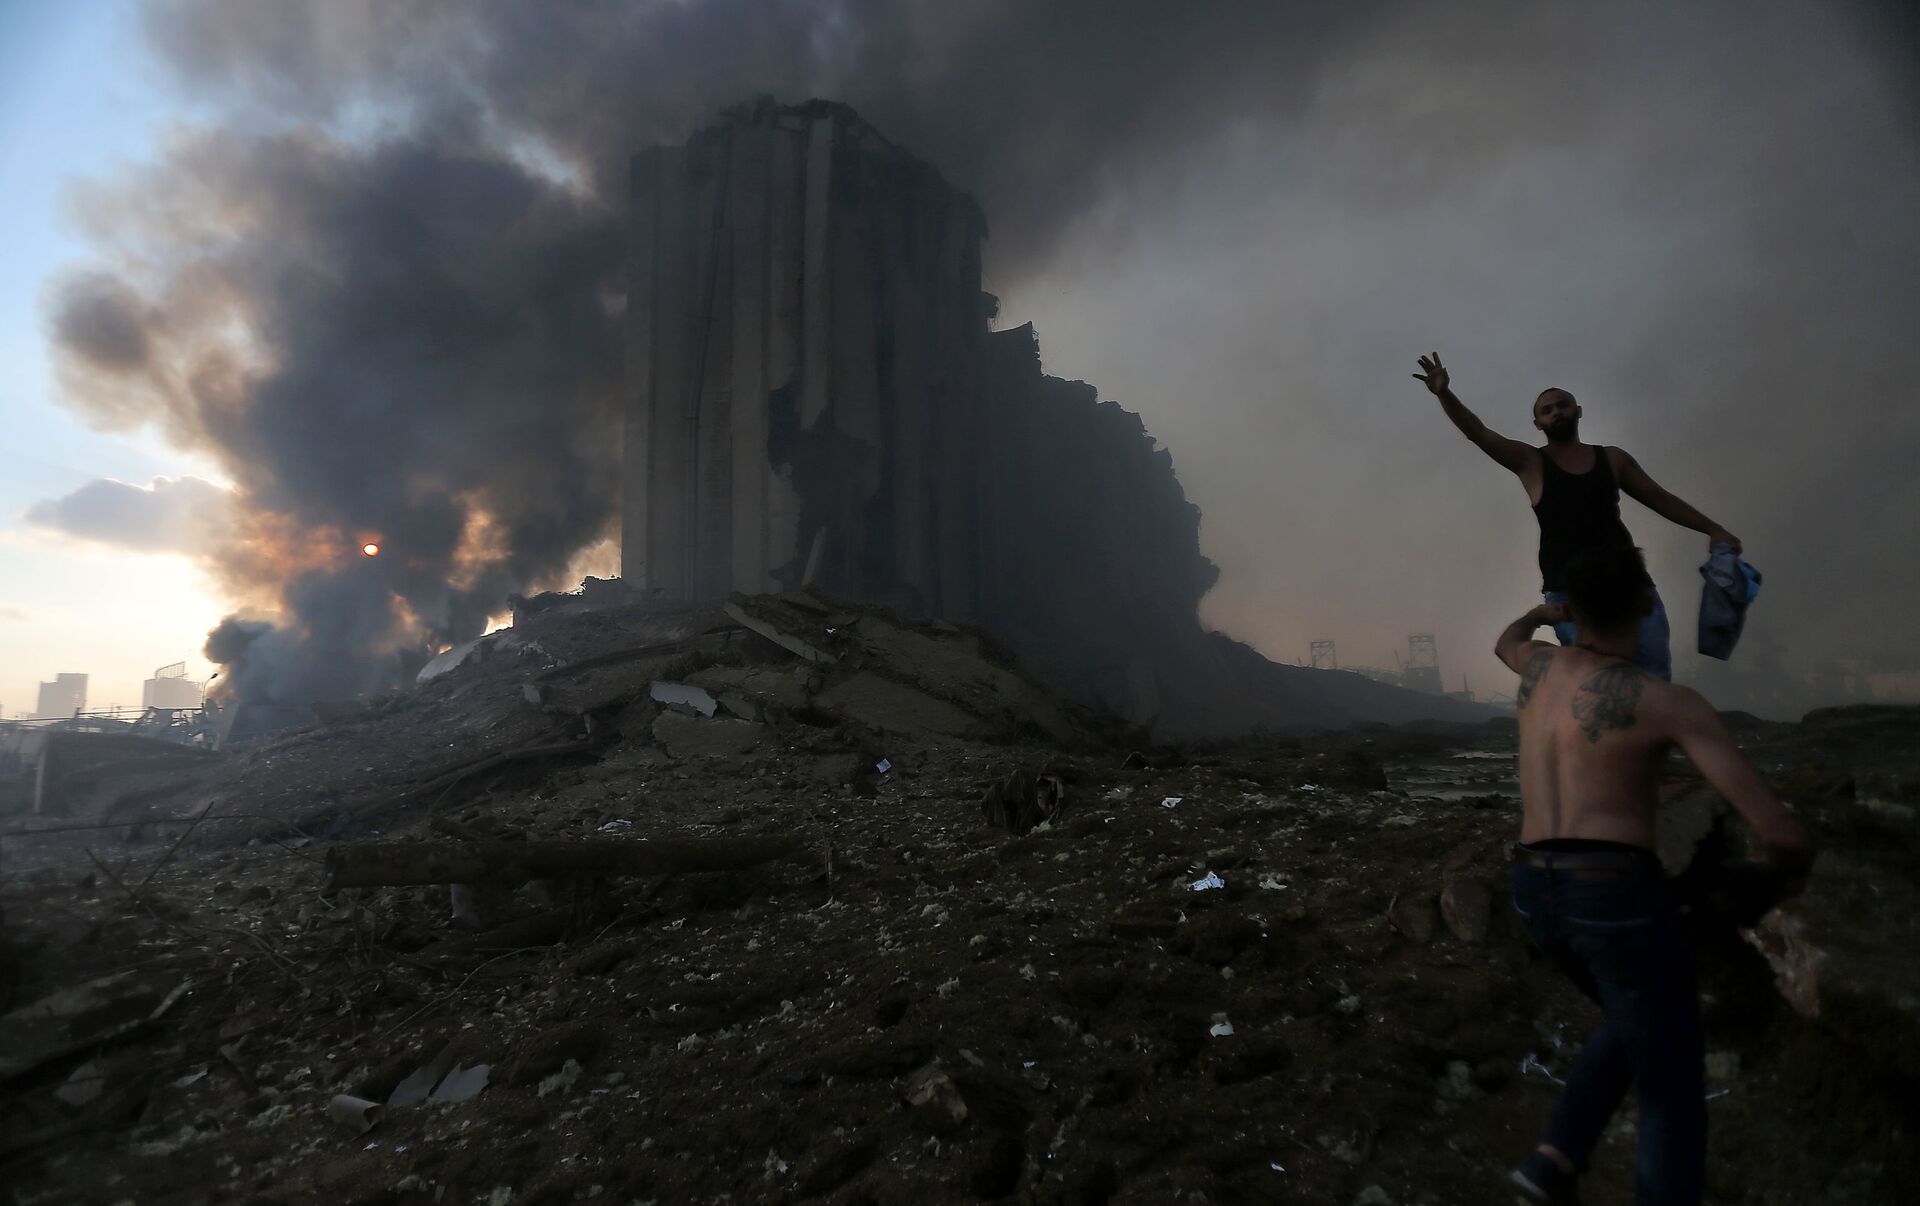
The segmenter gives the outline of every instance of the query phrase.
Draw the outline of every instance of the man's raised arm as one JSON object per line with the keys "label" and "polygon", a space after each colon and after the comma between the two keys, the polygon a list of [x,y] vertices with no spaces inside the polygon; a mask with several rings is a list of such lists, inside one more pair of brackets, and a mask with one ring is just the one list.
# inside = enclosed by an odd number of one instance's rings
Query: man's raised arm
{"label": "man's raised arm", "polygon": [[1494,432],[1459,400],[1450,387],[1450,378],[1437,353],[1419,358],[1418,364],[1423,371],[1415,374],[1440,401],[1447,416],[1465,436],[1499,464],[1516,474],[1523,473],[1535,451],[1529,445]]}
{"label": "man's raised arm", "polygon": [[1539,627],[1560,622],[1567,618],[1565,606],[1561,604],[1542,604],[1534,607],[1507,627],[1496,641],[1495,652],[1502,662],[1525,678],[1536,679],[1545,668],[1535,664],[1535,658],[1544,653],[1551,658],[1552,645],[1532,639],[1532,635]]}

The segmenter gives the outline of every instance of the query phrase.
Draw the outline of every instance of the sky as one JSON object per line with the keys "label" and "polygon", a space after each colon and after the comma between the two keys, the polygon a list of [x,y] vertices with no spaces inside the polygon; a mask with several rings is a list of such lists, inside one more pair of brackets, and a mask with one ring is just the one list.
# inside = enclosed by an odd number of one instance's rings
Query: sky
{"label": "sky", "polygon": [[204,679],[212,670],[200,653],[206,634],[226,611],[201,569],[175,552],[141,555],[121,545],[83,540],[25,522],[26,511],[103,478],[151,488],[156,478],[221,479],[216,466],[200,454],[175,449],[151,431],[98,432],[59,404],[43,306],[45,283],[89,249],[63,215],[66,188],[75,178],[104,173],[149,154],[175,112],[146,62],[129,4],[0,4],[0,228],[9,231],[8,253],[0,259],[0,443],[0,711],[9,717],[34,710],[38,683],[64,671],[90,673],[89,706],[139,705],[142,682],[159,666],[185,660],[193,677]]}
{"label": "sky", "polygon": [[[621,164],[634,148],[681,139],[745,96],[844,98],[983,202],[992,233],[985,268],[1004,325],[1035,323],[1046,367],[1142,414],[1202,513],[1202,548],[1223,570],[1202,618],[1282,661],[1303,660],[1314,638],[1335,639],[1343,664],[1387,666],[1412,632],[1434,632],[1448,686],[1504,690],[1492,637],[1537,597],[1533,524],[1518,483],[1455,433],[1412,374],[1419,354],[1440,351],[1461,397],[1497,430],[1526,439],[1529,401],[1549,385],[1581,399],[1585,439],[1626,447],[1656,479],[1740,536],[1768,580],[1734,667],[1679,667],[1719,693],[1845,664],[1920,671],[1920,630],[1905,619],[1919,496],[1920,64],[1911,9],[1877,3],[1225,3],[1178,11],[1134,0],[931,4],[814,0],[582,3],[159,0],[0,7],[0,214],[20,251],[0,261],[0,403],[11,438],[0,451],[0,709],[30,707],[33,683],[63,669],[94,673],[93,703],[132,702],[151,668],[216,647],[316,693],[377,685],[416,642],[478,631],[509,590],[563,584],[607,533],[619,238]],[[1624,503],[1685,641],[1706,540]],[[341,553],[376,535],[414,552],[369,562]],[[378,655],[350,666],[326,652],[345,645]]]}

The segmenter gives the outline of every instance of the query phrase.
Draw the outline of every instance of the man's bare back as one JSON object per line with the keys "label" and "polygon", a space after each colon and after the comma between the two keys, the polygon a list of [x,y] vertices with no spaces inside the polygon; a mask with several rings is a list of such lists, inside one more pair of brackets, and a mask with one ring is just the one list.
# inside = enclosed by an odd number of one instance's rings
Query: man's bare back
{"label": "man's bare back", "polygon": [[1715,711],[1698,693],[1647,674],[1631,663],[1632,635],[1584,640],[1581,645],[1563,647],[1529,639],[1535,628],[1563,617],[1557,607],[1541,606],[1514,622],[1501,637],[1495,652],[1521,677],[1516,697],[1519,732],[1519,777],[1523,802],[1522,843],[1555,838],[1586,838],[1653,848],[1658,765],[1670,749],[1679,748],[1703,775],[1753,826],[1768,851],[1803,851],[1808,840],[1803,828],[1737,748]]}
{"label": "man's bare back", "polygon": [[1657,802],[1655,767],[1673,743],[1669,735],[1671,686],[1624,660],[1575,647],[1559,648],[1536,643],[1523,668],[1517,693],[1520,753],[1518,770],[1523,800],[1522,843],[1566,836],[1608,840],[1652,848],[1653,815]]}

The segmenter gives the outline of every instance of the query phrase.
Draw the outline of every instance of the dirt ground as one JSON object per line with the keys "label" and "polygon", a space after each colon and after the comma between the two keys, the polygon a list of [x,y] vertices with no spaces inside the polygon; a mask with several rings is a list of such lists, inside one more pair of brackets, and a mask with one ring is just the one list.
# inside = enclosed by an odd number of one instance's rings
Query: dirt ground
{"label": "dirt ground", "polygon": [[[79,818],[12,818],[0,857],[14,1007],[111,972],[143,990],[133,1030],[38,1063],[0,1085],[0,1177],[14,1202],[624,1203],[1474,1203],[1511,1201],[1499,1179],[1532,1144],[1594,1009],[1529,954],[1506,906],[1503,853],[1516,825],[1511,722],[1264,738],[1224,749],[1144,749],[1043,693],[980,636],[825,606],[815,615],[760,608],[824,659],[798,657],[711,614],[559,615],[422,688],[236,754],[173,802]],[[1712,1124],[1709,1202],[1786,1204],[1902,1202],[1920,1180],[1914,1149],[1917,709],[1861,709],[1741,733],[1827,845],[1797,931],[1823,955],[1815,1018],[1791,1009],[1755,946],[1701,918]],[[457,926],[441,885],[324,890],[328,847],[356,841],[728,838],[798,836],[801,855],[749,869],[477,891],[478,928]],[[485,1089],[464,1099],[380,1105],[366,1131],[328,1116],[338,1093],[378,1103],[436,1059],[439,1071],[485,1066]],[[1598,1151],[1584,1201],[1631,1201],[1631,1109]],[[723,705],[711,716],[648,698],[652,681],[706,682]],[[571,673],[598,653],[685,644]],[[566,746],[472,770],[482,755]],[[1666,790],[1677,799],[1701,793],[1677,767]]]}

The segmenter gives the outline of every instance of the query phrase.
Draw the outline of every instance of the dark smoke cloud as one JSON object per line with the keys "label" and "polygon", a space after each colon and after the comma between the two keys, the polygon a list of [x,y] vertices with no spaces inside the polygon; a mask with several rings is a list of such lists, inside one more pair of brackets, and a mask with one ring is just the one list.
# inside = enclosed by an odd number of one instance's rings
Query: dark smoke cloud
{"label": "dark smoke cloud", "polygon": [[[397,641],[455,641],[475,636],[509,593],[552,576],[604,528],[618,478],[608,454],[618,362],[608,297],[618,288],[621,248],[611,211],[500,155],[475,151],[449,126],[439,142],[421,133],[356,148],[316,131],[201,134],[136,186],[138,206],[113,196],[91,198],[90,218],[141,258],[166,265],[157,279],[92,277],[60,294],[54,320],[74,405],[102,424],[158,417],[177,440],[218,454],[253,522],[217,558],[240,595],[279,594],[286,631],[247,647],[255,673],[228,676],[237,687],[274,678],[273,695],[290,698],[377,682]],[[68,336],[99,327],[100,298],[148,351],[136,385],[116,343]],[[379,558],[360,557],[363,541],[381,545]]]}
{"label": "dark smoke cloud", "polygon": [[1139,0],[976,0],[963,4],[885,0],[656,0],[619,4],[575,0],[529,5],[512,0],[318,3],[264,8],[243,0],[170,0],[148,8],[152,39],[185,84],[290,119],[332,123],[371,103],[423,118],[472,107],[501,138],[532,137],[580,166],[610,195],[617,195],[632,150],[684,136],[712,121],[719,108],[762,93],[793,101],[817,95],[847,102],[981,199],[994,222],[996,250],[1009,264],[1025,261],[1128,171],[1225,123],[1284,110],[1313,92],[1322,64],[1400,4],[1246,0],[1179,7]]}
{"label": "dark smoke cloud", "polygon": [[[1351,6],[1213,6],[1174,21],[1153,5],[833,3],[323,3],[265,6],[231,0],[173,0],[146,6],[150,40],[186,92],[218,115],[213,127],[184,137],[141,179],[85,191],[76,208],[103,249],[102,262],[56,291],[52,324],[74,406],[103,426],[156,421],[179,443],[214,452],[238,486],[248,529],[219,559],[238,595],[278,601],[282,626],[214,642],[244,663],[230,683],[292,699],[379,677],[369,664],[405,642],[472,637],[507,594],[552,576],[603,531],[618,487],[609,434],[617,377],[621,181],[632,150],[689,134],[727,105],[757,94],[830,94],[864,108],[1003,211],[1006,248],[1036,248],[1103,187],[1108,164],[1186,138],[1186,112],[1211,105],[1272,104],[1308,85],[1313,54],[1356,22]],[[352,556],[362,540],[384,546],[377,560]]]}
{"label": "dark smoke cloud", "polygon": [[[1391,419],[1352,400],[1385,389],[1430,340],[1509,365],[1500,396],[1553,381],[1672,401],[1603,437],[1644,450],[1657,437],[1698,463],[1664,474],[1688,494],[1752,496],[1750,453],[1789,447],[1814,398],[1881,394],[1913,378],[1883,340],[1914,317],[1911,226],[1898,217],[1914,194],[1914,10],[1898,5],[1616,4],[1213,3],[819,0],[524,4],[516,0],[164,0],[145,9],[155,51],[219,128],[183,139],[146,176],[82,200],[102,260],[57,295],[54,326],[76,406],[101,423],[160,422],[177,440],[219,455],[254,522],[225,565],[241,593],[272,587],[288,618],[248,654],[298,680],[354,651],[469,636],[506,594],[554,573],[604,529],[617,478],[610,459],[624,159],[639,146],[682,138],[725,106],[759,93],[844,99],[980,198],[993,225],[989,283],[1041,321],[1042,344],[1146,414],[1205,508],[1207,549],[1227,570],[1213,615],[1283,656],[1329,600],[1385,632],[1407,621],[1377,605],[1420,579],[1431,623],[1478,645],[1492,546],[1525,557],[1524,515],[1489,522],[1454,484],[1474,471],[1394,443],[1402,426],[1453,439],[1412,399]],[[1891,524],[1782,500],[1773,542],[1803,548],[1838,530],[1849,556],[1888,544]],[[1850,506],[1890,456],[1882,439],[1862,476],[1832,440],[1798,478],[1797,493],[1831,492]],[[330,555],[377,536],[393,553],[371,561]],[[1757,354],[1801,323],[1794,363]],[[1731,428],[1715,397],[1736,397],[1760,420]],[[1867,602],[1851,616],[1892,633],[1884,605]],[[1410,571],[1405,548],[1435,554]]]}
{"label": "dark smoke cloud", "polygon": [[[1533,524],[1512,480],[1457,435],[1408,373],[1415,353],[1443,350],[1464,398],[1497,430],[1529,438],[1527,403],[1547,384],[1570,387],[1586,406],[1585,438],[1628,447],[1659,480],[1741,534],[1769,581],[1734,665],[1682,664],[1716,699],[1781,715],[1824,699],[1804,674],[1847,664],[1920,670],[1920,633],[1900,613],[1920,584],[1920,564],[1893,551],[1913,542],[1920,413],[1897,403],[1919,375],[1920,138],[1915,138],[1913,18],[1844,5],[1758,5],[1410,8],[1328,62],[1313,104],[1299,115],[1217,129],[1162,165],[1161,180],[1103,204],[1066,234],[1042,278],[1006,293],[1008,309],[1037,320],[1051,355],[1091,370],[1173,447],[1223,578],[1207,616],[1279,657],[1301,657],[1312,637],[1337,637],[1345,662],[1389,666],[1406,633],[1437,632],[1449,686],[1512,689],[1486,650],[1535,589]],[[1686,663],[1704,541],[1626,502],[1627,522],[1652,556]]]}
{"label": "dark smoke cloud", "polygon": [[119,279],[100,273],[87,273],[61,283],[56,308],[55,339],[77,357],[107,373],[131,373],[147,365],[151,346],[147,328],[157,318],[146,312],[137,294]]}
{"label": "dark smoke cloud", "polygon": [[59,498],[36,502],[23,516],[31,524],[71,536],[141,552],[169,552],[200,556],[215,555],[233,536],[232,495],[220,487],[193,476],[176,479],[158,477],[145,487],[108,479],[96,479]]}

